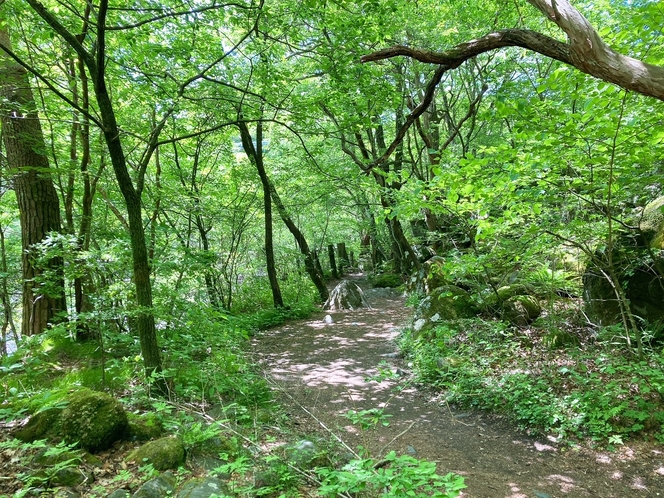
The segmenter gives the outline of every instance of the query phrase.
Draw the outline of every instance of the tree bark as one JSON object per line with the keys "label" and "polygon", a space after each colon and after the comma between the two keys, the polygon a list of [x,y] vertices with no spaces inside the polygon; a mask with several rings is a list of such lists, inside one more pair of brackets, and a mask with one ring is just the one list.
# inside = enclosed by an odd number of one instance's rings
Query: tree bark
{"label": "tree bark", "polygon": [[330,263],[331,268],[332,276],[335,280],[339,278],[335,256],[334,245],[329,243],[328,248],[328,255]]}
{"label": "tree bark", "polygon": [[[100,120],[94,118],[101,128],[118,185],[126,204],[127,216],[132,254],[134,284],[136,295],[137,311],[135,321],[138,332],[146,375],[148,379],[162,370],[160,350],[158,345],[152,305],[152,290],[150,278],[150,268],[142,216],[141,197],[144,172],[155,148],[158,135],[163,127],[163,123],[154,130],[148,143],[148,148],[142,159],[136,188],[129,172],[121,140],[121,134],[110,95],[107,87],[105,70],[106,60],[106,17],[108,10],[108,0],[101,0],[96,9],[96,37],[90,51],[86,50],[81,41],[64,26],[58,20],[43,4],[36,0],[26,0],[32,9],[74,50],[89,72],[97,103]],[[162,394],[168,394],[165,380],[156,378],[155,389]]]}
{"label": "tree bark", "polygon": [[[13,184],[18,203],[22,236],[23,315],[21,333],[26,336],[42,333],[58,314],[66,310],[64,287],[63,262],[61,257],[51,258],[43,269],[35,266],[34,245],[43,241],[50,232],[59,232],[61,228],[59,201],[52,179],[42,130],[34,100],[27,71],[3,55],[0,70],[0,92],[4,102],[0,117],[8,169],[13,178]],[[53,272],[55,281],[50,283],[48,291],[40,290],[39,279],[44,273],[44,269]],[[0,29],[0,41],[4,46],[11,47],[9,35],[6,29]]]}
{"label": "tree bark", "polygon": [[585,73],[623,88],[664,101],[664,67],[654,65],[620,54],[609,47],[601,38],[586,18],[566,0],[527,0],[566,33],[568,39],[566,43],[534,31],[522,29],[507,29],[488,34],[475,40],[460,44],[444,52],[437,52],[414,49],[402,46],[395,46],[368,54],[361,58],[362,62],[378,61],[397,56],[406,56],[422,62],[441,65],[444,70],[454,69],[469,59],[483,53],[506,47],[515,46],[525,48],[570,65]]}
{"label": "tree bark", "polygon": [[250,161],[258,171],[263,190],[264,202],[265,234],[265,246],[267,270],[275,308],[284,306],[283,298],[281,292],[277,275],[274,256],[273,241],[272,204],[272,199],[269,179],[264,168],[262,153],[262,122],[257,122],[256,141],[255,147],[246,122],[239,120],[238,125],[244,150]]}
{"label": "tree bark", "polygon": [[[294,223],[273,184],[269,178],[264,167],[261,155],[255,157],[255,163],[262,181],[264,190],[266,187],[269,193],[268,199],[271,199],[274,203],[281,218],[284,223],[296,240],[299,249],[304,258],[305,269],[318,291],[320,298],[323,302],[327,300],[329,293],[323,279],[322,275],[316,268],[314,255],[310,249],[304,235]],[[262,122],[257,122],[257,147],[260,148],[262,140]],[[245,122],[240,122],[239,126],[245,130],[240,132],[249,138],[249,146],[251,143],[250,136]],[[244,147],[245,138],[243,138],[243,145]]]}

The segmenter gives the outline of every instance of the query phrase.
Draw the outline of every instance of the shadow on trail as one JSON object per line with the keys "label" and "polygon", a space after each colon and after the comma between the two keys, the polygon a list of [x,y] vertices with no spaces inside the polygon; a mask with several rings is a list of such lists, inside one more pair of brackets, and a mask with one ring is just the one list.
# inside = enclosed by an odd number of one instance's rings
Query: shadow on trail
{"label": "shadow on trail", "polygon": [[[367,297],[372,309],[316,313],[311,319],[293,322],[256,336],[252,344],[266,376],[287,395],[282,397],[293,423],[306,434],[322,431],[323,426],[330,429],[350,447],[364,446],[372,457],[377,458],[392,450],[437,462],[439,473],[455,472],[465,476],[468,488],[461,496],[477,498],[532,498],[581,497],[622,498],[626,496],[664,496],[664,452],[624,446],[614,453],[597,453],[560,447],[546,439],[538,440],[525,436],[500,418],[481,413],[455,411],[445,404],[429,399],[412,386],[398,391],[396,381],[366,381],[378,373],[381,364],[393,370],[403,366],[398,364],[395,341],[400,327],[408,318],[410,312],[398,292],[383,290],[367,290]],[[381,407],[389,417],[390,426],[361,431],[344,416],[349,410],[357,411]],[[332,323],[324,321],[325,314],[331,315]]]}

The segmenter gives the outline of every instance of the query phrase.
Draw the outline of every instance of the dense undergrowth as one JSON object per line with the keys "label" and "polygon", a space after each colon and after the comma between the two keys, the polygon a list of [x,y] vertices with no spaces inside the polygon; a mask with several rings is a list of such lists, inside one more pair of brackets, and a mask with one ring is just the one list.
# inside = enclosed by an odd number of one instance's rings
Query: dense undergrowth
{"label": "dense undergrowth", "polygon": [[[135,443],[122,443],[96,456],[85,455],[73,445],[43,441],[24,443],[11,437],[11,430],[31,415],[51,407],[62,406],[68,393],[75,389],[86,388],[107,392],[119,399],[131,417],[143,418],[162,428],[165,435],[178,435],[189,455],[187,465],[172,473],[178,484],[198,475],[222,475],[228,481],[231,496],[302,496],[303,489],[326,496],[421,496],[456,497],[464,486],[462,477],[454,475],[438,476],[434,464],[404,455],[372,456],[359,451],[351,459],[336,443],[308,434],[298,434],[288,423],[265,379],[251,362],[247,350],[249,339],[256,331],[279,325],[287,320],[308,316],[315,307],[312,301],[301,299],[295,305],[279,310],[257,305],[254,312],[235,315],[218,313],[199,305],[180,305],[181,313],[161,328],[160,341],[163,352],[163,375],[169,388],[168,397],[155,396],[145,378],[137,337],[106,324],[98,341],[75,342],[73,325],[61,324],[41,335],[24,339],[15,353],[3,359],[0,369],[0,383],[3,393],[0,421],[4,428],[0,441],[0,465],[14,477],[0,482],[0,496],[22,497],[30,494],[56,496],[65,490],[53,478],[63,472],[84,470],[95,476],[92,482],[82,485],[85,496],[102,497],[117,489],[135,489],[160,474],[151,464],[127,465],[124,460]],[[314,440],[315,452],[306,456],[306,462],[294,461],[290,453],[293,442],[302,438]],[[197,455],[212,455],[217,468],[204,470],[195,461]],[[52,464],[37,470],[36,460],[40,454],[54,459]],[[369,429],[360,421],[356,421],[364,431]]]}
{"label": "dense undergrowth", "polygon": [[655,439],[664,443],[664,351],[661,345],[652,345],[642,359],[629,349],[623,333],[612,326],[589,331],[575,316],[573,311],[559,310],[556,315],[542,318],[527,328],[512,327],[498,320],[470,319],[443,323],[421,335],[406,330],[401,336],[401,347],[416,375],[418,382],[431,386],[441,393],[441,402],[502,413],[518,422],[522,428],[556,437],[560,441],[571,443],[589,439],[601,445],[620,444],[629,438]]}

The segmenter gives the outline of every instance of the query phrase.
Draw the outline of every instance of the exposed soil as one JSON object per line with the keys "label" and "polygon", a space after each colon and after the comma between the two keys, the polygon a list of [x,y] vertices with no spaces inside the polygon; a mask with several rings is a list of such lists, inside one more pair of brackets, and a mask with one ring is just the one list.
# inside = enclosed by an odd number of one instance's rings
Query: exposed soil
{"label": "exposed soil", "polygon": [[[254,340],[254,351],[267,376],[282,393],[282,400],[299,431],[308,434],[334,433],[352,449],[363,446],[377,459],[391,450],[437,462],[439,475],[452,471],[464,476],[468,487],[461,496],[476,498],[508,498],[664,496],[664,447],[641,443],[623,445],[613,452],[597,452],[587,449],[573,449],[542,438],[537,439],[527,436],[503,419],[492,415],[459,410],[436,401],[434,396],[418,391],[413,385],[397,393],[394,388],[408,381],[408,368],[400,361],[395,343],[399,328],[408,318],[409,312],[400,293],[386,289],[365,289],[371,308],[352,311],[319,312],[307,320],[297,321],[259,335]],[[385,412],[391,415],[389,426],[361,431],[343,415],[350,410],[358,411],[385,406]],[[400,381],[366,382],[365,378],[377,374],[381,362],[387,362],[392,370],[403,373]],[[334,323],[326,323],[325,317],[329,313]]]}

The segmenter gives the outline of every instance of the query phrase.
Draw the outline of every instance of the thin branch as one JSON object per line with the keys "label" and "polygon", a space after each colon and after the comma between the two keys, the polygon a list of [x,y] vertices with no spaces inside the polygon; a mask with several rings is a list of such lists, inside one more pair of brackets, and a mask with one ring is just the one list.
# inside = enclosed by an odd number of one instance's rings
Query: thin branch
{"label": "thin branch", "polygon": [[18,64],[32,74],[50,90],[61,99],[73,108],[88,118],[98,126],[102,126],[100,121],[64,94],[39,71],[30,64],[15,54],[11,48],[0,42],[0,49],[10,57]]}

